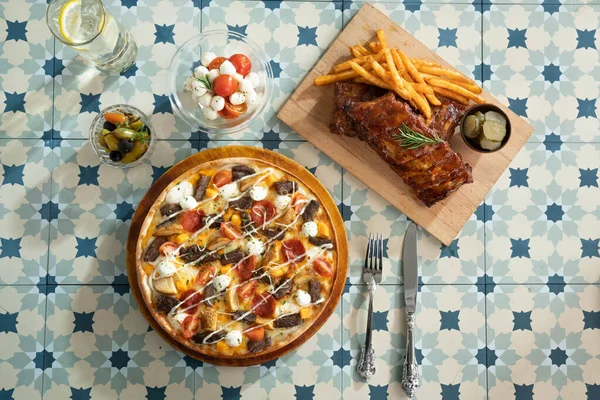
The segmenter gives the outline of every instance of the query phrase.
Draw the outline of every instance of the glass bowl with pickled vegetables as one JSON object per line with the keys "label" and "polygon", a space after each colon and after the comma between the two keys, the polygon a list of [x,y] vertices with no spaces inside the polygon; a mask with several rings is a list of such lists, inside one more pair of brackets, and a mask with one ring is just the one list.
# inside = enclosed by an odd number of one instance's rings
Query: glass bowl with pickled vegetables
{"label": "glass bowl with pickled vegetables", "polygon": [[101,111],[93,121],[90,130],[90,141],[95,152],[103,163],[116,168],[129,168],[143,163],[150,155],[153,149],[155,141],[154,132],[149,120],[143,112],[135,107],[129,105],[118,104],[109,107]]}
{"label": "glass bowl with pickled vegetables", "polygon": [[479,104],[468,110],[463,117],[461,123],[461,135],[467,145],[478,152],[487,153],[498,151],[504,147],[510,138],[511,130],[510,120],[504,111],[500,108],[492,104]]}

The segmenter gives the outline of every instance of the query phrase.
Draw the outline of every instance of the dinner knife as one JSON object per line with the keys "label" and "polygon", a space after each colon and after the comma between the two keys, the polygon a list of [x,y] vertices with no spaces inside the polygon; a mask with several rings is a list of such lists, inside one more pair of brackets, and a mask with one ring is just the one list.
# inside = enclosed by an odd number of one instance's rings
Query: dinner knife
{"label": "dinner knife", "polygon": [[415,358],[414,337],[416,314],[415,316],[418,287],[418,269],[417,246],[417,226],[411,222],[407,229],[405,236],[403,250],[404,288],[406,318],[407,326],[406,353],[403,368],[402,386],[407,395],[412,398],[419,386],[419,378],[418,365]]}

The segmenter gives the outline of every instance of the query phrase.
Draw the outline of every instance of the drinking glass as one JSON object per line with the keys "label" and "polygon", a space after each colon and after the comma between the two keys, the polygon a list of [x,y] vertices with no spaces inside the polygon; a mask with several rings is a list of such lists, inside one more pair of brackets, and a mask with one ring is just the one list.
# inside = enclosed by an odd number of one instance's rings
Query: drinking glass
{"label": "drinking glass", "polygon": [[124,29],[105,8],[101,0],[51,0],[48,6],[46,16],[47,23],[51,32],[58,40],[72,48],[82,56],[95,64],[98,69],[108,72],[114,71],[119,72],[124,72],[134,64],[137,54],[137,47],[131,34]]}

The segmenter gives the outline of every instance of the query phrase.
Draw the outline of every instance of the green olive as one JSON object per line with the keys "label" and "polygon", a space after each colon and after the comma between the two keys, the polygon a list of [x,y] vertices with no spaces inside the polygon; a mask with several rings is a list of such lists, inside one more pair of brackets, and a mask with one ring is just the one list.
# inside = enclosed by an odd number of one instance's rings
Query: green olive
{"label": "green olive", "polygon": [[488,120],[484,122],[482,131],[483,137],[489,140],[501,142],[504,138],[506,134],[506,127],[498,122]]}
{"label": "green olive", "polygon": [[113,134],[109,134],[104,136],[104,139],[108,147],[111,151],[116,151],[118,150],[119,140]]}
{"label": "green olive", "polygon": [[135,131],[128,128],[118,128],[113,131],[113,133],[117,138],[122,139],[130,139],[134,136],[136,132]]}
{"label": "green olive", "polygon": [[482,136],[479,143],[481,148],[487,150],[491,150],[489,151],[495,150],[500,147],[502,143],[499,141],[495,141],[489,140]]}
{"label": "green olive", "polygon": [[111,131],[107,129],[102,129],[101,134],[101,136],[103,136],[107,135],[111,133]]}
{"label": "green olive", "polygon": [[132,123],[130,123],[128,127],[133,130],[138,131],[144,126],[144,124],[139,118],[138,120]]}
{"label": "green olive", "polygon": [[103,134],[99,134],[101,135],[98,135],[98,143],[103,147],[107,149],[108,149],[108,146],[105,140],[105,138]]}
{"label": "green olive", "polygon": [[474,115],[470,115],[466,117],[463,125],[465,137],[470,138],[475,138],[480,134],[481,130],[481,125],[479,119]]}
{"label": "green olive", "polygon": [[133,148],[129,153],[125,154],[121,161],[122,163],[127,164],[132,162],[136,160],[142,156],[147,150],[149,145],[138,140],[137,139],[134,143]]}
{"label": "green olive", "polygon": [[497,122],[505,126],[506,126],[506,119],[500,113],[493,111],[489,111],[485,113],[485,121],[492,121]]}

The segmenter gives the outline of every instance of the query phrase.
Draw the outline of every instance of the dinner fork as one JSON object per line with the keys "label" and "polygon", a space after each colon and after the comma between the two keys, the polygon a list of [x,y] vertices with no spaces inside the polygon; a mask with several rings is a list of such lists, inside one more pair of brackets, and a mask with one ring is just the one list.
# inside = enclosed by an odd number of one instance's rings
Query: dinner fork
{"label": "dinner fork", "polygon": [[372,329],[373,299],[376,285],[381,283],[382,277],[383,240],[381,235],[373,235],[369,234],[369,238],[362,275],[364,281],[367,285],[369,293],[369,299],[367,325],[367,329],[365,342],[357,367],[357,372],[364,380],[368,381],[376,372],[374,356],[374,351],[372,347]]}

